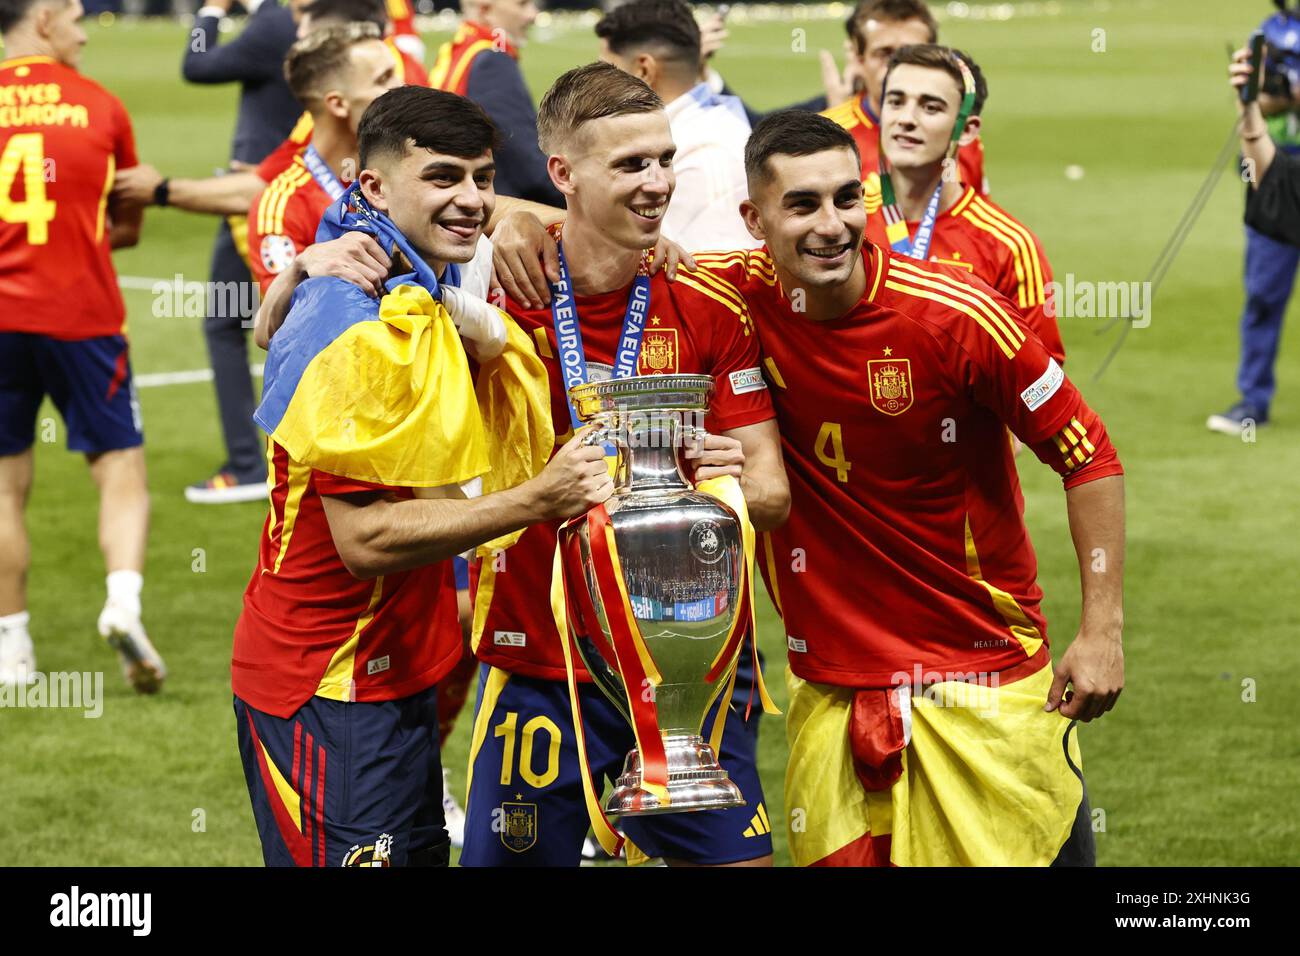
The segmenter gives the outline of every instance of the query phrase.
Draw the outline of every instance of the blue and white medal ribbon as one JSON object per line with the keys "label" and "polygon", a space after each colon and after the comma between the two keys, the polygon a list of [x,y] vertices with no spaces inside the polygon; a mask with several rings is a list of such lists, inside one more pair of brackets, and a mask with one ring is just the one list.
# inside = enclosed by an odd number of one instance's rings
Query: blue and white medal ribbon
{"label": "blue and white medal ribbon", "polygon": [[341,181],[328,166],[313,145],[308,145],[303,154],[304,163],[315,180],[329,196],[332,202],[336,202],[346,193],[346,188]]}
{"label": "blue and white medal ribbon", "polygon": [[[561,241],[557,246],[560,280],[551,285],[551,306],[553,322],[571,425],[576,428],[580,422],[569,391],[575,385],[585,384],[590,380],[574,293]],[[613,379],[632,377],[636,371],[650,300],[650,277],[639,274],[633,282],[619,339],[616,346]]]}

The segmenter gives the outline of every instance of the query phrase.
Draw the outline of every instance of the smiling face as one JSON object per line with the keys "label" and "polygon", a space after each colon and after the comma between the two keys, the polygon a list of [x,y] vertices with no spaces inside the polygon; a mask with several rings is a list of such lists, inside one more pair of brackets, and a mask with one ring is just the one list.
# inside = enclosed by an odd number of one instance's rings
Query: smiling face
{"label": "smiling face", "polygon": [[437,272],[447,262],[463,263],[471,259],[495,204],[493,185],[495,165],[491,150],[473,160],[409,146],[400,157],[391,153],[381,154],[359,177],[362,192],[374,208],[387,214],[412,245]]}
{"label": "smiling face", "polygon": [[[917,169],[943,162],[962,101],[962,91],[953,77],[945,71],[911,64],[899,64],[889,74],[881,111],[881,144],[887,158],[896,169]],[[979,116],[968,118],[962,142],[972,137],[979,127]]]}
{"label": "smiling face", "polygon": [[859,260],[866,220],[858,158],[850,148],[832,148],[805,156],[778,154],[767,159],[763,176],[751,179],[751,197],[740,208],[751,235],[766,242],[778,267],[794,280],[796,286],[809,289],[822,289],[848,282]]}
{"label": "smiling face", "polygon": [[548,158],[548,169],[557,188],[565,195],[571,215],[582,219],[618,246],[627,249],[648,249],[658,241],[664,212],[676,186],[672,162],[676,150],[665,111],[658,110],[598,118],[584,123],[561,143],[559,153]]}

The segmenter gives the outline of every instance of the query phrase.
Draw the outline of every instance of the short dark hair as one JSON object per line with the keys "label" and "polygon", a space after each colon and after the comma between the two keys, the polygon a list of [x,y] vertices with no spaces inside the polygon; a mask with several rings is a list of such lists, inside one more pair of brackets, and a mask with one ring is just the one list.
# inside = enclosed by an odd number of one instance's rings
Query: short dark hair
{"label": "short dark hair", "polygon": [[383,32],[390,21],[385,0],[313,0],[301,9],[304,14],[309,14],[313,20],[328,20],[342,22],[361,22],[374,23]]}
{"label": "short dark hair", "polygon": [[542,97],[538,110],[538,137],[541,150],[549,154],[557,152],[562,141],[585,123],[601,118],[662,110],[665,106],[659,96],[643,81],[608,63],[596,62],[571,70],[560,76]]}
{"label": "short dark hair", "polygon": [[823,115],[796,109],[787,109],[768,114],[755,125],[746,144],[744,158],[746,175],[751,185],[768,175],[767,162],[774,155],[806,156],[832,149],[850,149],[860,164],[860,154],[855,140],[843,127]]}
{"label": "short dark hair", "polygon": [[971,72],[975,83],[976,95],[971,115],[980,115],[988,97],[988,87],[984,74],[972,58],[963,51],[935,44],[914,44],[899,48],[892,56],[888,64],[882,90],[882,97],[888,90],[889,77],[897,65],[914,65],[931,69],[941,70],[953,78],[959,91],[964,94],[965,85],[957,59],[962,60]]}
{"label": "short dark hair", "polygon": [[350,22],[343,24],[335,24],[313,31],[293,44],[286,55],[284,66],[285,80],[297,100],[309,109],[315,106],[349,66],[351,49],[359,43],[380,41],[381,37],[379,29],[369,22]]}
{"label": "short dark hair", "polygon": [[860,0],[845,22],[846,33],[860,55],[865,53],[864,31],[866,22],[870,20],[889,22],[900,22],[915,19],[925,23],[929,32],[929,42],[934,43],[938,36],[938,25],[927,3],[922,0]]}
{"label": "short dark hair", "polygon": [[373,102],[364,113],[358,127],[359,157],[362,168],[369,167],[377,155],[388,154],[403,156],[410,148],[420,148],[469,159],[476,158],[499,147],[499,134],[496,127],[481,107],[462,96],[426,87],[409,85],[387,91]]}
{"label": "short dark hair", "polygon": [[[31,11],[41,0],[0,0],[0,34],[7,33],[26,18]],[[65,4],[71,0],[64,0]]]}
{"label": "short dark hair", "polygon": [[701,35],[690,6],[680,0],[629,0],[605,14],[595,27],[596,36],[606,40],[611,51],[621,56],[628,50],[652,49],[658,58],[677,61],[697,70],[701,55]]}

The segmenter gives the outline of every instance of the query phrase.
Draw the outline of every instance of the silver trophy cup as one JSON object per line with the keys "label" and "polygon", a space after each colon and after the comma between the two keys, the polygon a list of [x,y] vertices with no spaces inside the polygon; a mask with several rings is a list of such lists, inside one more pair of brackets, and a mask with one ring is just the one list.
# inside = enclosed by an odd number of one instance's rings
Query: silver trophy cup
{"label": "silver trophy cup", "polygon": [[589,526],[584,520],[570,524],[560,536],[566,586],[585,589],[597,621],[571,615],[570,624],[579,653],[596,684],[632,723],[631,693],[653,700],[658,728],[667,757],[669,804],[642,786],[641,755],[632,749],[605,809],[609,815],[638,815],[734,807],[745,803],[739,789],[720,766],[701,726],[714,699],[725,689],[735,665],[735,653],[711,682],[706,678],[725,646],[741,602],[744,554],[741,519],[718,499],[695,490],[682,471],[685,444],[699,437],[713,384],[711,376],[681,374],[640,376],[575,386],[570,393],[581,424],[596,424],[591,441],[615,445],[618,454],[613,496],[606,502],[632,615],[663,682],[657,687],[627,686],[614,653],[608,614],[625,612],[621,594],[602,594],[593,563]]}

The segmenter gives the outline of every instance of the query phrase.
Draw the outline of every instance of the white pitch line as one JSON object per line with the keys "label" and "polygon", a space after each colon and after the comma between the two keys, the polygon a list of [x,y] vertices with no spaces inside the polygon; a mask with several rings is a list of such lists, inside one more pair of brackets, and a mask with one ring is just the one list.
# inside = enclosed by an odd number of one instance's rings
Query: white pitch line
{"label": "white pitch line", "polygon": [[[149,373],[135,376],[134,381],[138,388],[158,387],[212,381],[213,373],[210,368],[171,372]],[[254,364],[249,367],[250,374],[254,376],[262,376],[264,364]]]}
{"label": "white pitch line", "polygon": [[134,290],[153,291],[156,285],[160,283],[170,289],[175,281],[174,277],[170,279],[118,275],[118,283],[121,288]]}
{"label": "white pitch line", "polygon": [[[212,381],[213,377],[211,368],[169,372],[151,373],[136,375],[133,380],[138,388],[161,387]],[[167,279],[136,276],[118,275],[118,286],[127,289],[151,291],[160,282],[170,288],[175,279]],[[253,376],[262,376],[264,364],[254,364],[248,368]]]}

